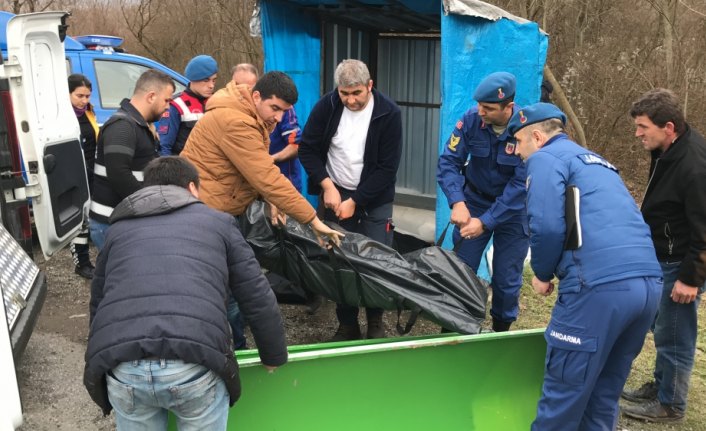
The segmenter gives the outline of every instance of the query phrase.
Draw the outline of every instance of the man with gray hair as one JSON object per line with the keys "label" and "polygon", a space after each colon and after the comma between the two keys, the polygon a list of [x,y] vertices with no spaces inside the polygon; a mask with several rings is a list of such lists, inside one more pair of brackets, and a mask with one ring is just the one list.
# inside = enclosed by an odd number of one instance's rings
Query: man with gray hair
{"label": "man with gray hair", "polygon": [[249,63],[240,63],[235,66],[231,69],[232,79],[237,85],[244,84],[248,85],[253,88],[259,77],[259,73],[257,68],[253,65]]}
{"label": "man with gray hair", "polygon": [[[401,113],[399,107],[386,96],[374,88],[367,66],[359,60],[344,60],[337,66],[334,77],[336,89],[323,96],[312,109],[303,131],[299,148],[299,158],[308,175],[309,193],[320,193],[319,212],[325,220],[336,221],[346,230],[363,234],[374,240],[388,245],[392,244],[392,208],[395,191],[395,181],[401,155],[402,139]],[[362,337],[358,321],[358,308],[344,304],[337,304],[339,327],[331,341],[353,340]],[[381,309],[367,308],[367,338],[381,338],[385,336]]]}

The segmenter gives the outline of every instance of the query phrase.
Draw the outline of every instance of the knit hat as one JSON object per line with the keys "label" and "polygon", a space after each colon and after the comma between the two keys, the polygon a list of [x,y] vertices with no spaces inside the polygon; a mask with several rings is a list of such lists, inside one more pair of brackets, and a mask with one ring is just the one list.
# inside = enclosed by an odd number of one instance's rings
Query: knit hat
{"label": "knit hat", "polygon": [[184,73],[187,79],[191,82],[204,80],[217,73],[218,67],[216,60],[207,55],[198,55],[190,60],[185,69]]}

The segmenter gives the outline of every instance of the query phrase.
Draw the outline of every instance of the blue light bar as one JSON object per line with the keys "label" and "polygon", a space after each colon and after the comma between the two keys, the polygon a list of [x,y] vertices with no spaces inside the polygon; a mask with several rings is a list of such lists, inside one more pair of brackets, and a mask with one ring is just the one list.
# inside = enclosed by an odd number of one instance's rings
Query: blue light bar
{"label": "blue light bar", "polygon": [[83,36],[78,36],[74,39],[87,48],[118,48],[123,42],[123,38],[113,36],[95,35],[87,35]]}

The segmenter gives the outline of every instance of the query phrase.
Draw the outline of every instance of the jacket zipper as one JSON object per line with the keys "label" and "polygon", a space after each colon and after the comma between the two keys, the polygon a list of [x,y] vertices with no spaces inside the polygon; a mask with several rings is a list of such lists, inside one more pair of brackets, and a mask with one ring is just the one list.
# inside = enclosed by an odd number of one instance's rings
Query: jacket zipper
{"label": "jacket zipper", "polygon": [[669,226],[668,222],[665,222],[664,229],[664,234],[668,241],[668,255],[671,256],[672,254],[674,242],[672,237],[671,234],[671,230]]}
{"label": "jacket zipper", "polygon": [[643,204],[644,205],[647,192],[649,191],[649,188],[654,177],[656,173],[659,161],[659,159],[655,160],[655,165],[651,175],[648,181],[648,184],[643,195],[643,198],[640,207],[641,211],[642,209]]}

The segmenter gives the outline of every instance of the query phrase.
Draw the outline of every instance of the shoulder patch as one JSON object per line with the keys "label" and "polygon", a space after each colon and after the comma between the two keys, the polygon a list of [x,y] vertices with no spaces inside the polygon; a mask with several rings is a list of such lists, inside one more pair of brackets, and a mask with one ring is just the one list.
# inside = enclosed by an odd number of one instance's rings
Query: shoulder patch
{"label": "shoulder patch", "polygon": [[458,145],[460,141],[460,137],[459,137],[454,134],[452,134],[450,140],[449,139],[449,144],[448,146],[449,150],[455,152]]}
{"label": "shoulder patch", "polygon": [[455,128],[456,126],[456,130],[457,129],[461,130],[463,126],[463,122],[464,121],[461,120],[457,121]]}
{"label": "shoulder patch", "polygon": [[168,133],[169,127],[169,126],[165,124],[166,125],[160,125],[158,129],[158,133],[163,135]]}
{"label": "shoulder patch", "polygon": [[603,166],[616,172],[616,173],[620,171],[612,164],[600,156],[596,154],[592,153],[585,153],[587,154],[582,154],[578,156],[580,160],[584,163],[588,165],[594,165],[594,164]]}
{"label": "shoulder patch", "polygon": [[169,118],[170,116],[170,112],[168,108],[162,115],[162,118]]}

